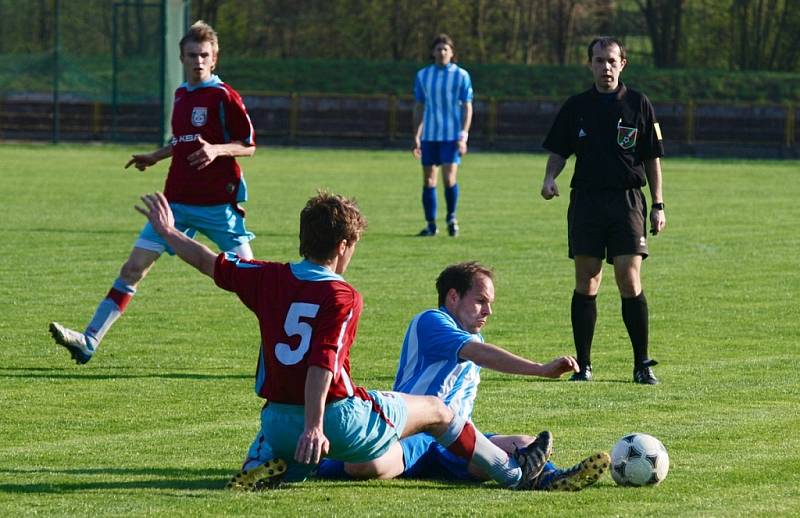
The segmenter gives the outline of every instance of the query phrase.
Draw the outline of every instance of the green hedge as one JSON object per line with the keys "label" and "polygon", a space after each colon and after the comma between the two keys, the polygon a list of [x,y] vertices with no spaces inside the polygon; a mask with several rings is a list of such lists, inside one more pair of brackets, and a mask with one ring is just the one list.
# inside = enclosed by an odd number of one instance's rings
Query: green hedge
{"label": "green hedge", "polygon": [[[219,67],[219,75],[240,91],[255,92],[276,92],[409,95],[412,91],[414,75],[420,64],[410,63],[307,60],[267,60],[251,58],[235,58],[223,55]],[[661,69],[631,65],[622,75],[627,84],[644,92],[652,99],[658,101],[706,100],[779,103],[800,101],[800,73],[734,72],[711,70]],[[476,94],[479,98],[496,97],[539,97],[561,99],[588,88],[592,82],[590,72],[583,66],[482,65],[466,63],[465,67],[471,73]],[[63,56],[61,89],[96,101],[109,101],[111,94],[111,59],[107,57],[91,57]],[[0,66],[6,73],[0,77],[0,94],[11,92],[50,92],[53,82],[50,57],[45,55],[0,55]],[[152,59],[143,59],[138,62],[127,60],[120,64],[120,94],[123,99],[157,98],[158,62]]]}
{"label": "green hedge", "polygon": [[[270,61],[250,59],[233,59],[224,57],[219,68],[221,76],[239,90],[252,91],[347,93],[371,94],[380,93],[411,94],[414,76],[420,65],[413,63],[373,63],[342,61],[320,61],[312,60]],[[660,101],[717,100],[784,103],[800,101],[800,74],[765,72],[732,72],[711,70],[659,69],[649,67],[631,66],[623,74],[623,80],[631,86],[647,93],[651,99]],[[463,65],[471,73],[476,94],[482,97],[543,97],[561,99],[588,88],[591,84],[591,73],[583,66],[480,65],[467,63]]]}

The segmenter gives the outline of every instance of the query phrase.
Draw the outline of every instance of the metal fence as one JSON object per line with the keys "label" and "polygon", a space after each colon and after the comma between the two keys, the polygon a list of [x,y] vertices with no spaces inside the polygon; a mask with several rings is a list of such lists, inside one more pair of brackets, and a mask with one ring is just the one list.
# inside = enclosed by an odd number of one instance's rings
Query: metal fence
{"label": "metal fence", "polygon": [[[408,147],[411,137],[413,98],[388,95],[353,95],[262,93],[245,93],[244,98],[260,141],[274,144],[297,145],[344,145],[368,147]],[[703,154],[707,152],[719,155],[765,157],[800,157],[800,107],[793,105],[760,105],[702,102],[667,103],[654,103],[669,150],[685,154]],[[562,100],[534,99],[477,99],[474,103],[474,121],[470,136],[471,146],[484,149],[538,151]],[[115,125],[111,103],[61,99],[60,128],[63,141],[98,141],[159,142],[160,105],[150,102],[122,103],[117,106]],[[0,100],[0,140],[50,140],[53,115],[52,101],[32,96],[8,96]]]}

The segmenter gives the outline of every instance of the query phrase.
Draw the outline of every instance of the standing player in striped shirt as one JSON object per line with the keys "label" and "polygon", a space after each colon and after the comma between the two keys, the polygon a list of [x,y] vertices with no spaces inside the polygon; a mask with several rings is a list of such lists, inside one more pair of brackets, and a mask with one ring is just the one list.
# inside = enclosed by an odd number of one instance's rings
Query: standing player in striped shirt
{"label": "standing player in striped shirt", "polygon": [[[246,183],[235,157],[253,156],[255,149],[254,130],[241,98],[236,91],[213,74],[219,50],[217,34],[210,25],[198,20],[180,41],[180,56],[187,80],[176,90],[171,124],[173,136],[170,144],[151,153],[133,155],[125,167],[133,165],[141,171],[168,157],[171,161],[166,181],[165,194],[176,216],[177,228],[192,238],[198,230],[213,241],[221,250],[233,252],[244,258],[253,257],[249,243],[255,236],[245,228],[244,210],[238,205],[247,199]],[[84,364],[92,358],[104,336],[123,312],[136,291],[138,285],[163,252],[175,253],[148,223],[140,234],[128,258],[107,295],[99,304],[92,319],[82,334],[55,322],[50,323],[50,331],[56,342],[66,348],[77,364]]]}
{"label": "standing player in striped shirt", "polygon": [[473,92],[469,73],[455,64],[455,48],[452,40],[447,34],[441,34],[434,39],[430,52],[435,63],[417,72],[414,88],[416,102],[413,114],[414,146],[412,151],[415,158],[421,158],[423,173],[422,203],[427,224],[418,236],[435,236],[438,232],[436,221],[437,203],[436,191],[438,166],[442,168],[447,210],[446,219],[449,236],[456,237],[459,232],[456,211],[459,194],[457,172],[462,156],[467,153],[467,145],[473,110],[472,106]]}
{"label": "standing player in striped shirt", "polygon": [[214,280],[218,287],[235,293],[259,320],[261,343],[256,379],[257,394],[268,401],[261,411],[261,428],[250,448],[241,471],[227,485],[232,490],[254,490],[270,486],[279,481],[301,481],[313,471],[322,457],[329,456],[340,461],[362,463],[381,457],[398,439],[420,432],[430,433],[437,442],[458,458],[477,465],[503,486],[515,489],[531,489],[552,450],[550,434],[543,431],[531,445],[515,449],[511,457],[478,432],[470,421],[451,411],[438,397],[413,396],[396,392],[368,391],[352,382],[350,354],[363,306],[361,295],[342,278],[367,223],[354,201],[324,192],[310,199],[300,214],[300,251],[304,260],[286,264],[243,259],[233,254],[216,254],[176,229],[169,203],[161,193],[141,197],[147,209],[136,208],[147,216],[152,226],[178,254],[180,258]]}
{"label": "standing player in striped shirt", "polygon": [[[543,364],[521,357],[493,344],[485,343],[480,331],[491,314],[494,297],[493,271],[477,263],[469,262],[448,266],[436,280],[440,308],[424,311],[413,318],[406,333],[393,389],[412,394],[434,395],[442,399],[455,414],[471,421],[482,367],[510,374],[556,378],[567,372],[577,372],[578,366],[574,357],[564,356]],[[328,478],[391,478],[399,476],[410,478],[432,478],[450,480],[486,480],[486,474],[479,466],[456,457],[436,444],[430,435],[418,434],[402,440],[377,461],[358,465],[327,461],[320,466],[319,475]],[[597,452],[570,468],[562,471],[549,462],[534,484],[533,489],[577,491],[596,482],[608,467],[610,461],[606,452]],[[488,439],[508,453],[519,445],[531,443],[534,438],[526,435],[487,435]]]}

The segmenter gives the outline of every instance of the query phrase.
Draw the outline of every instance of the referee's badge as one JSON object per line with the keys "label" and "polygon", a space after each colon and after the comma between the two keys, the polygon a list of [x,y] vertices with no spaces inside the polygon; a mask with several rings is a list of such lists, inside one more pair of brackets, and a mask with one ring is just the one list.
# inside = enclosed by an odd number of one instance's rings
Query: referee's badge
{"label": "referee's badge", "polygon": [[622,126],[620,120],[617,127],[618,132],[617,135],[617,142],[620,147],[624,149],[629,149],[635,146],[638,134],[638,129],[630,127]]}
{"label": "referee's badge", "polygon": [[207,121],[207,107],[194,107],[192,113],[191,121],[193,126],[197,127],[201,127],[205,125]]}

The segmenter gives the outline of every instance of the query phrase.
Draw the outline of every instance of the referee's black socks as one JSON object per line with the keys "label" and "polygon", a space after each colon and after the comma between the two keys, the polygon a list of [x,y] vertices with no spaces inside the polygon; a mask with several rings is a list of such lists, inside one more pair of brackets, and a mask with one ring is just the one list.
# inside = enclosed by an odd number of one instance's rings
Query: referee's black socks
{"label": "referee's black socks", "polygon": [[647,299],[642,291],[638,296],[631,298],[621,298],[622,317],[626,327],[633,347],[635,367],[640,368],[648,358],[649,315],[648,310]]}
{"label": "referee's black socks", "polygon": [[574,341],[576,349],[577,360],[582,371],[591,363],[590,357],[591,353],[591,348],[597,317],[596,295],[583,295],[574,290],[571,305],[571,317]]}

